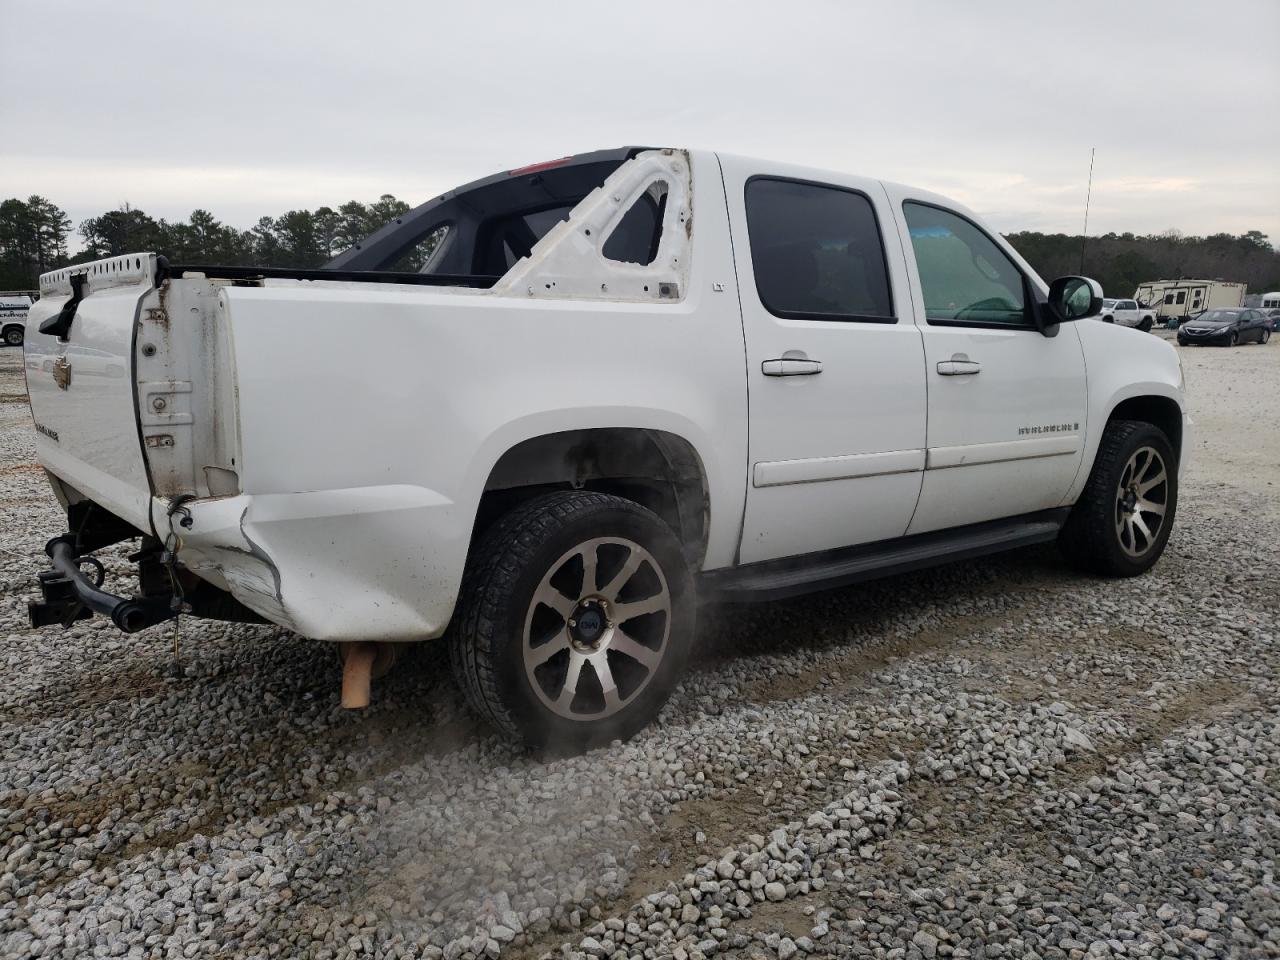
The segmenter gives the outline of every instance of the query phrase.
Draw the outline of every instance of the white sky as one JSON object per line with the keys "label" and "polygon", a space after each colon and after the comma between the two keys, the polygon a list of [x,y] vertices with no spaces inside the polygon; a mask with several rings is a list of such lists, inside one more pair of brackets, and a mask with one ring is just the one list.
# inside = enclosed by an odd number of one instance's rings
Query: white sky
{"label": "white sky", "polygon": [[628,144],[705,147],[900,180],[948,194],[980,211],[999,229],[1080,232],[1091,146],[1097,148],[1089,232],[1181,230],[1188,235],[1261,229],[1280,245],[1280,0],[1053,0],[678,2],[431,2],[292,0],[189,2],[0,0],[0,197],[42,194],[67,210],[74,223],[127,201],[154,216],[183,219],[197,206],[243,228],[262,215],[392,193],[415,204],[458,184],[508,168],[590,149]]}

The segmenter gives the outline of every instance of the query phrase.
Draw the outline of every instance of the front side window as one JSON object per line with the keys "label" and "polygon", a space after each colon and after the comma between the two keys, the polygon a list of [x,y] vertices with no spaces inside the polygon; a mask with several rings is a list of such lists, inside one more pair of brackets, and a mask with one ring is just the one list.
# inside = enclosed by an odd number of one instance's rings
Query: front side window
{"label": "front side window", "polygon": [[865,195],[850,190],[810,183],[759,177],[748,181],[745,196],[749,240],[757,290],[763,306],[776,316],[801,319],[895,323],[883,243],[872,205]]}
{"label": "front side window", "polygon": [[1007,255],[977,226],[957,214],[921,203],[906,202],[904,209],[919,272],[928,322],[932,324],[984,326],[1031,326],[1022,274]]}
{"label": "front side window", "polygon": [[1118,309],[1127,310],[1134,310],[1137,308],[1135,302],[1131,300],[1120,301]]}

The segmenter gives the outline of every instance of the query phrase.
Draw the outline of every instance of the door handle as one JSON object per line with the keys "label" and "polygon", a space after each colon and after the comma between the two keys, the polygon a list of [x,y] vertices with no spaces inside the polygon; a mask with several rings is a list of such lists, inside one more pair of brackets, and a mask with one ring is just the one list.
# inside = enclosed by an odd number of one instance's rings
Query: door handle
{"label": "door handle", "polygon": [[964,354],[955,354],[950,360],[940,361],[936,364],[937,373],[944,376],[958,376],[975,375],[980,373],[981,368],[980,363],[971,360]]}
{"label": "door handle", "polygon": [[806,376],[816,375],[822,372],[822,365],[820,361],[807,359],[787,358],[780,358],[762,361],[762,371],[765,376],[777,377]]}

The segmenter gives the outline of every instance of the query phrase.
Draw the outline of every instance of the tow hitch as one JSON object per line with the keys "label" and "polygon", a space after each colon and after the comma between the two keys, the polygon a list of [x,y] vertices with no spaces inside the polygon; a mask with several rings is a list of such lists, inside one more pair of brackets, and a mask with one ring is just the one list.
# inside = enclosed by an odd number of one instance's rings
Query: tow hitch
{"label": "tow hitch", "polygon": [[[168,598],[126,598],[116,596],[101,590],[105,577],[105,571],[100,562],[89,556],[77,556],[74,535],[69,534],[52,539],[46,544],[45,551],[51,560],[51,569],[38,574],[43,602],[28,602],[30,626],[37,627],[58,624],[68,627],[77,620],[88,619],[95,613],[105,614],[122,632],[133,633],[172,618],[174,614]],[[95,575],[92,580],[84,571],[85,566],[93,568]]]}

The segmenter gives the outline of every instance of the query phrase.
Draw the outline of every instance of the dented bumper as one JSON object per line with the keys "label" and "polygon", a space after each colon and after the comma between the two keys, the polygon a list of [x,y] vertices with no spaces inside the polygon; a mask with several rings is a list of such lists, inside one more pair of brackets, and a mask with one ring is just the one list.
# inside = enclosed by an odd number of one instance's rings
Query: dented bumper
{"label": "dented bumper", "polygon": [[188,501],[171,518],[169,501],[153,500],[153,519],[159,532],[171,528],[178,538],[177,559],[181,566],[219,587],[268,620],[312,639],[343,641],[414,641],[442,635],[452,613],[467,549],[466,524],[459,524],[456,504],[432,489],[408,485],[389,485],[285,494],[249,495]]}

